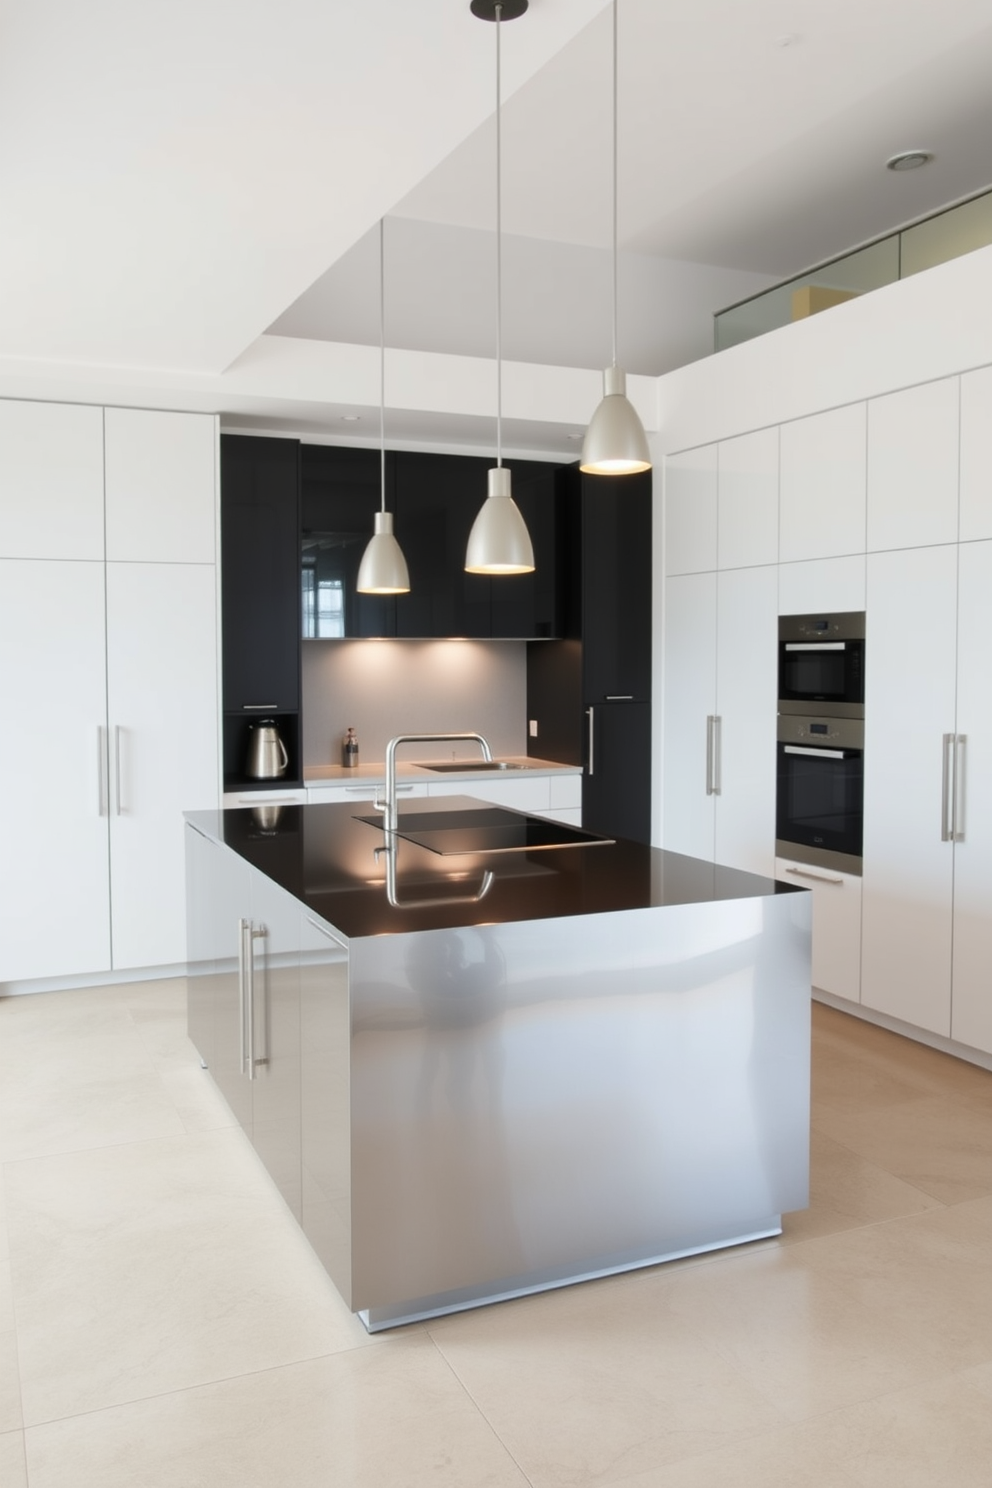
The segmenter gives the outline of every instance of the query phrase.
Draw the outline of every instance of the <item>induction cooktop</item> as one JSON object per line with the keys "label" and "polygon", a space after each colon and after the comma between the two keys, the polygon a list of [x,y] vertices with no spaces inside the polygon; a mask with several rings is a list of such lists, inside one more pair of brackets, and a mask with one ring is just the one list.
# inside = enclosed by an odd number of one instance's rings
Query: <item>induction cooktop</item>
{"label": "induction cooktop", "polygon": [[[480,807],[475,809],[401,814],[396,835],[440,855],[448,856],[471,854],[530,851],[545,849],[612,844],[614,840],[562,823],[498,807]],[[361,816],[357,820],[382,829],[382,815]]]}

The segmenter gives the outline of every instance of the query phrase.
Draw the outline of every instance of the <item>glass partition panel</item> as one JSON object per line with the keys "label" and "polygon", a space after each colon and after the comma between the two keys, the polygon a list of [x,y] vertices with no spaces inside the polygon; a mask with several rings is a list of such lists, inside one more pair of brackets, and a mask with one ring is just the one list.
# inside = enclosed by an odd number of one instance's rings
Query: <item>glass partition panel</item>
{"label": "glass partition panel", "polygon": [[906,277],[945,262],[992,243],[992,195],[986,195],[962,204],[905,230],[902,234],[902,276]]}

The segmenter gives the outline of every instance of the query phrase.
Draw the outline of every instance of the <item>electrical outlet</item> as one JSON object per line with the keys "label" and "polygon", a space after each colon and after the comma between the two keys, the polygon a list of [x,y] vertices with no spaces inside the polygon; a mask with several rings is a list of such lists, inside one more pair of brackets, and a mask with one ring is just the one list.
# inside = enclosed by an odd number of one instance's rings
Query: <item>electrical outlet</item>
{"label": "electrical outlet", "polygon": [[529,737],[534,738],[538,738],[538,721],[535,719],[529,719]]}

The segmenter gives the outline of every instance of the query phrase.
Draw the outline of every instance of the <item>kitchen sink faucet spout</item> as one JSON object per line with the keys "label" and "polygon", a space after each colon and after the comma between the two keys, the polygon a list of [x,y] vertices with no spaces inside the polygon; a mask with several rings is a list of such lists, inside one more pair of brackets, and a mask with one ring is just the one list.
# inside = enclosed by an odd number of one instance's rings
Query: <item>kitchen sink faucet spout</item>
{"label": "kitchen sink faucet spout", "polygon": [[484,760],[491,763],[493,759],[492,751],[488,742],[481,734],[473,732],[401,735],[392,738],[387,745],[385,773],[385,801],[374,803],[377,809],[383,809],[383,831],[394,834],[398,829],[398,813],[396,783],[396,749],[400,744],[409,743],[476,741],[480,746]]}

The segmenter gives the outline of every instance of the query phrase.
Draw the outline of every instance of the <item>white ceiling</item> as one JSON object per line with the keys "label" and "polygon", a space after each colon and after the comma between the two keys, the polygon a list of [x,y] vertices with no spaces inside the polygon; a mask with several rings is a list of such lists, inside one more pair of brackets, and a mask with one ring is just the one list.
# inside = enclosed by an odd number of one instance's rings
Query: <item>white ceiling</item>
{"label": "white ceiling", "polygon": [[[494,346],[494,28],[473,18],[464,0],[93,0],[0,0],[0,365],[112,373],[119,379],[219,377],[270,328],[282,337],[378,345],[378,219],[386,216],[387,340],[391,347],[492,357]],[[651,375],[707,353],[713,309],[992,182],[992,6],[977,0],[619,0],[620,362]],[[610,12],[608,0],[532,0],[526,16],[503,27],[504,357],[565,367],[599,367],[610,359]],[[889,154],[915,146],[936,153],[926,169],[896,176],[883,168]]]}

